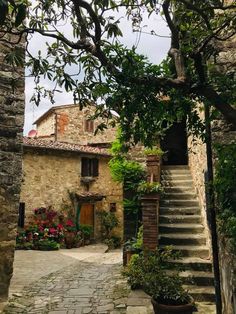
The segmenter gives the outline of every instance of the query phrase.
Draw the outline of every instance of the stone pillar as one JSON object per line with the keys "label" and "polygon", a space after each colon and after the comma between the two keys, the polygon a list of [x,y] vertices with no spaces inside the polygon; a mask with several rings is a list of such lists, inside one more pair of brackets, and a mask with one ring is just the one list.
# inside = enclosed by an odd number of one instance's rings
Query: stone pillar
{"label": "stone pillar", "polygon": [[13,68],[6,64],[5,56],[13,48],[9,43],[0,43],[0,312],[8,296],[8,292],[10,281],[12,275],[17,221],[22,169],[22,136],[24,116],[24,69],[20,68]]}
{"label": "stone pillar", "polygon": [[[158,235],[159,213],[159,202],[160,198],[159,194],[155,193],[151,193],[142,197],[141,202],[142,210],[143,232],[143,245],[145,249],[151,250],[155,250],[158,245]],[[160,182],[160,157],[156,155],[148,155],[146,161],[148,177],[147,180],[149,182]]]}
{"label": "stone pillar", "polygon": [[151,194],[143,197],[141,201],[142,210],[143,232],[143,245],[144,249],[153,250],[157,249],[158,243],[158,231],[159,203],[159,195],[155,194]]}

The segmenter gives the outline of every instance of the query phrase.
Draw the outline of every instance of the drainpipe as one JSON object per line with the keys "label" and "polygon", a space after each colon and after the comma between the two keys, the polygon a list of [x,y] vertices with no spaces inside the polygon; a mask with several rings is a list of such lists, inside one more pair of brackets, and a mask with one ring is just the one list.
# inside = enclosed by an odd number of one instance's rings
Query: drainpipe
{"label": "drainpipe", "polygon": [[55,141],[57,141],[57,137],[58,127],[57,114],[55,111]]}
{"label": "drainpipe", "polygon": [[208,196],[207,201],[207,211],[209,214],[210,228],[211,234],[212,250],[213,258],[214,280],[215,285],[216,303],[216,308],[217,314],[222,314],[221,286],[220,281],[219,261],[218,240],[216,220],[216,215],[215,202],[213,182],[214,177],[213,174],[213,169],[212,146],[211,128],[210,119],[210,107],[208,104],[204,104],[205,114],[206,139],[207,168],[208,179],[207,184],[207,190],[206,192]]}

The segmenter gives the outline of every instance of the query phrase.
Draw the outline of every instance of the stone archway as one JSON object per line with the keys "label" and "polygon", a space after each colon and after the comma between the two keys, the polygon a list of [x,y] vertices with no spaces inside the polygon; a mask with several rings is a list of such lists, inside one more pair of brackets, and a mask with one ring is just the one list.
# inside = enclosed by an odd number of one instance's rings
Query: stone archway
{"label": "stone archway", "polygon": [[[0,170],[0,258],[0,311],[7,299],[9,286],[13,270],[13,265],[17,219],[18,211],[22,169],[22,144],[24,113],[24,68],[13,68],[6,64],[5,59],[6,54],[13,48],[9,43],[0,43]],[[22,44],[20,48],[24,49]]]}

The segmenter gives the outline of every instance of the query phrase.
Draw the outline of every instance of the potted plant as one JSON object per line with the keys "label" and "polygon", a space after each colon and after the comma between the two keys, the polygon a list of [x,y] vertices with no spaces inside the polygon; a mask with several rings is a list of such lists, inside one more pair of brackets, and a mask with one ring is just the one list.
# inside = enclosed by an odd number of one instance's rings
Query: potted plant
{"label": "potted plant", "polygon": [[160,183],[158,182],[151,182],[141,181],[139,185],[137,191],[142,195],[140,196],[146,195],[144,196],[150,195],[152,197],[156,196],[155,197],[159,198],[161,194],[162,194],[164,190]]}
{"label": "potted plant", "polygon": [[144,152],[146,156],[147,162],[158,161],[160,160],[164,153],[160,147],[154,147],[150,148],[146,148],[144,151]]}
{"label": "potted plant", "polygon": [[82,241],[81,232],[78,232],[76,226],[72,220],[70,219],[68,219],[65,224],[64,229],[64,237],[66,248],[70,249],[74,247],[77,247],[81,239]]}
{"label": "potted plant", "polygon": [[90,225],[84,224],[80,224],[79,226],[79,230],[80,230],[82,234],[83,242],[84,245],[88,245],[90,243],[91,239],[91,235],[93,231],[93,227]]}
{"label": "potted plant", "polygon": [[130,239],[124,243],[123,256],[123,266],[125,266],[130,262],[131,258],[134,254],[138,254],[142,251],[143,247],[143,228],[142,224],[139,228],[137,236],[137,238],[134,238],[134,237]]}
{"label": "potted plant", "polygon": [[[133,287],[142,287],[144,291],[152,297],[152,302],[155,314],[169,314],[173,313],[184,314],[192,314],[196,309],[192,298],[183,287],[183,282],[175,263],[170,263],[170,260],[179,258],[179,253],[173,253],[170,247],[168,247],[163,250],[158,250],[154,252],[144,252],[144,254],[134,255],[124,272],[124,273],[128,278],[128,283]],[[172,271],[170,272],[171,267]]]}
{"label": "potted plant", "polygon": [[134,246],[135,242],[136,244],[137,239],[136,238],[132,238],[128,240],[124,243],[123,250],[123,266],[126,266],[129,262],[130,261],[133,254],[137,254],[137,250]]}

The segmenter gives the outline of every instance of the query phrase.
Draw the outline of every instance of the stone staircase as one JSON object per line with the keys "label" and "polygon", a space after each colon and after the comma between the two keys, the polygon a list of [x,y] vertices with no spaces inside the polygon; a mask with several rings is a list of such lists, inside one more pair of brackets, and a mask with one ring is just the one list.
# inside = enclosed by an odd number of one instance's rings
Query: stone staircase
{"label": "stone staircase", "polygon": [[212,271],[212,266],[209,248],[207,244],[207,240],[203,225],[199,203],[194,190],[191,174],[188,166],[162,166],[161,180],[165,190],[165,194],[160,203],[159,230],[159,243],[160,247],[168,245],[172,245],[174,250],[179,251],[184,258],[176,262],[184,266],[185,271],[181,272],[181,276],[184,278],[185,286],[189,292],[193,297],[195,301],[202,302],[215,302],[214,278]]}

